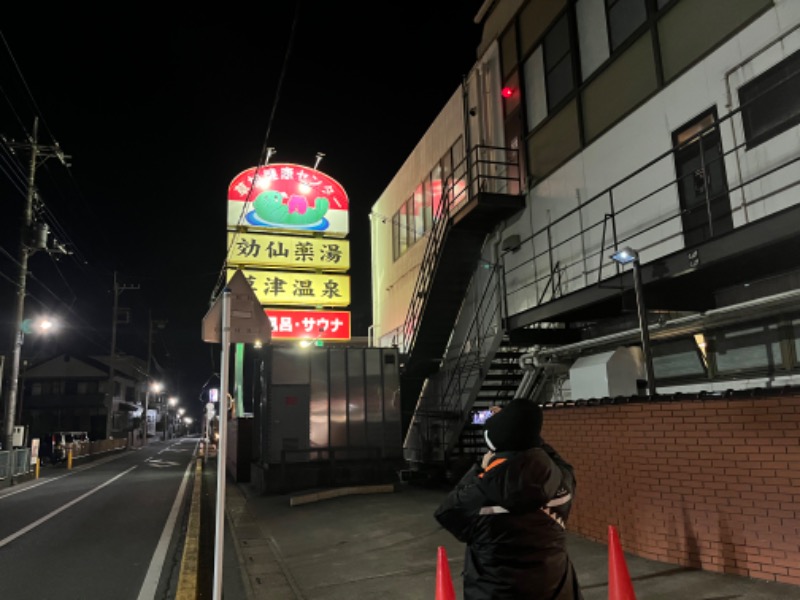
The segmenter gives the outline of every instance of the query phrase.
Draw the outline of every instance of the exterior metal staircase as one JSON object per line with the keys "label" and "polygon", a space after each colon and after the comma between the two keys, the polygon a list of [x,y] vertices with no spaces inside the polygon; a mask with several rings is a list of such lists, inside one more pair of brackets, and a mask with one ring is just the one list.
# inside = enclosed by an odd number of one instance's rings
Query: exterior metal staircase
{"label": "exterior metal staircase", "polygon": [[439,212],[435,216],[402,334],[401,405],[405,432],[404,456],[413,465],[445,464],[451,455],[474,454],[483,447],[478,428],[472,426],[473,416],[495,404],[503,404],[513,396],[523,376],[517,359],[527,349],[511,345],[504,333],[502,323],[502,270],[500,265],[488,263],[481,258],[487,237],[499,223],[521,210],[525,202],[518,175],[517,151],[504,148],[479,146],[472,148],[444,189]]}

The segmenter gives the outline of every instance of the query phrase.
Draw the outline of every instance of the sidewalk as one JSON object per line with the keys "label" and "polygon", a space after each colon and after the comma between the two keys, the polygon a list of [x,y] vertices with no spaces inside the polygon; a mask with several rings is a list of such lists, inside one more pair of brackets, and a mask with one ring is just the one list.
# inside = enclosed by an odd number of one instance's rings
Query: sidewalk
{"label": "sidewalk", "polygon": [[[239,562],[240,573],[226,573],[226,577],[242,577],[241,585],[226,587],[225,600],[350,600],[358,598],[433,600],[435,591],[437,547],[445,546],[457,598],[462,598],[461,571],[465,547],[437,525],[432,515],[446,491],[402,484],[381,487],[390,491],[341,495],[343,491],[327,490],[316,494],[258,495],[246,484],[228,482],[226,490],[226,521]],[[800,600],[800,587],[683,568],[626,555],[626,562],[638,600]],[[570,535],[569,548],[586,600],[608,600],[608,546]]]}

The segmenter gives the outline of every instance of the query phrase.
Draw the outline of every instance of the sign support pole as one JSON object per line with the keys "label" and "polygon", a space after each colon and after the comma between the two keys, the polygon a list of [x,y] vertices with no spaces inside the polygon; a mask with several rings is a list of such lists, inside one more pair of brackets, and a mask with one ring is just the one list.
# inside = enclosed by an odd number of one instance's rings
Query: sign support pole
{"label": "sign support pole", "polygon": [[226,461],[228,432],[227,419],[233,398],[229,392],[230,384],[230,344],[235,343],[268,343],[271,339],[271,325],[266,313],[258,301],[251,286],[241,271],[236,271],[202,320],[202,336],[204,341],[212,343],[221,343],[220,387],[219,400],[219,436],[217,457],[216,529],[215,538],[213,600],[222,600],[222,569],[223,563],[226,474]]}
{"label": "sign support pole", "polygon": [[231,320],[230,301],[231,289],[227,287],[223,290],[221,310],[222,325],[221,330],[221,341],[222,345],[221,354],[220,377],[219,420],[219,441],[217,453],[217,481],[215,547],[214,572],[214,587],[213,600],[222,600],[222,572],[224,541],[224,521],[226,478],[227,421],[229,402],[229,355]]}

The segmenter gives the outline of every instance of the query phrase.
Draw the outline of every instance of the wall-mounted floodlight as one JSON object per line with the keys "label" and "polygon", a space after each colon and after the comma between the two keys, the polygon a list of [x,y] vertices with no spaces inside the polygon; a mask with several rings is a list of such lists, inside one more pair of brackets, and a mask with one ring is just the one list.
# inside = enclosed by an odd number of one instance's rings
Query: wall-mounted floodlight
{"label": "wall-mounted floodlight", "polygon": [[609,257],[616,262],[621,265],[626,265],[638,260],[638,252],[634,250],[629,247],[625,247],[620,249]]}

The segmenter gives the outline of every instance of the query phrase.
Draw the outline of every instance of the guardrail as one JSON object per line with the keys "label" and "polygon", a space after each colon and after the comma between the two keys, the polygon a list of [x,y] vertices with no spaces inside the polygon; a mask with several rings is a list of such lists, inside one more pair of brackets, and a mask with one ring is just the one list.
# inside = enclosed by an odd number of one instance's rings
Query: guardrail
{"label": "guardrail", "polygon": [[[36,466],[31,457],[31,448],[16,448],[12,450],[0,451],[0,480],[8,484],[13,478],[33,474]],[[72,453],[72,459],[85,458],[91,458],[114,451],[128,448],[128,440],[124,438],[94,441],[86,444],[77,444],[69,449]]]}
{"label": "guardrail", "polygon": [[10,450],[0,451],[0,480],[4,480],[29,473],[35,468],[31,463],[30,456],[31,449],[27,448],[17,448]]}

